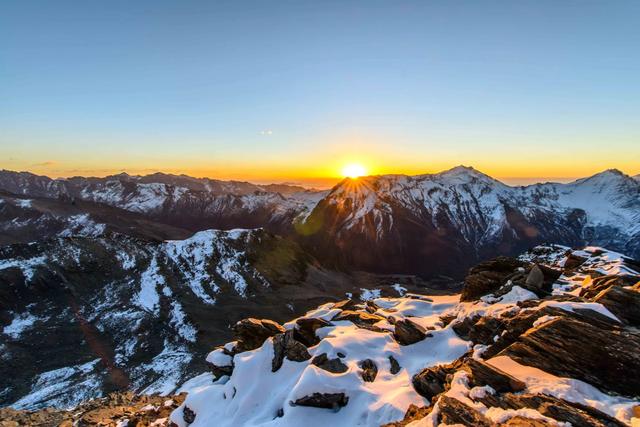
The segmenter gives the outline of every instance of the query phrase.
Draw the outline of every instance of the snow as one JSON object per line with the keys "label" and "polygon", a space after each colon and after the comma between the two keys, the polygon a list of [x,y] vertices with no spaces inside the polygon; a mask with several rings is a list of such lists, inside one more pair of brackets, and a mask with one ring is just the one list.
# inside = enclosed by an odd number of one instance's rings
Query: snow
{"label": "snow", "polygon": [[33,201],[29,199],[15,199],[16,203],[17,206],[23,208],[30,208],[32,207],[32,203]]}
{"label": "snow", "polygon": [[207,354],[206,361],[216,366],[221,367],[232,366],[233,357],[228,355],[229,354],[224,353],[222,349],[217,349]]}
{"label": "snow", "polygon": [[555,301],[545,301],[536,308],[540,309],[546,307],[552,307],[559,308],[566,311],[573,312],[577,309],[590,310],[595,311],[620,323],[621,323],[619,319],[605,307],[601,303],[571,302],[567,301],[563,302]]}
{"label": "snow", "polygon": [[0,270],[12,268],[19,268],[22,272],[24,276],[27,283],[32,281],[35,274],[36,267],[45,265],[48,257],[44,256],[35,257],[27,259],[16,259],[18,258],[0,260]]}
{"label": "snow", "polygon": [[617,396],[608,395],[587,383],[576,379],[558,377],[533,367],[522,365],[506,356],[497,356],[486,361],[488,363],[524,382],[527,387],[527,392],[545,394],[572,402],[592,407],[599,410],[628,424],[630,423],[632,406],[640,404],[639,400],[633,400]]}
{"label": "snow", "polygon": [[68,217],[67,220],[68,224],[66,229],[58,233],[58,237],[70,237],[74,236],[91,237],[96,237],[102,235],[106,229],[106,225],[97,223],[91,219],[89,214],[81,214]]}
{"label": "snow", "polygon": [[157,315],[159,312],[159,302],[160,298],[157,290],[157,286],[165,283],[164,277],[159,274],[159,269],[157,259],[155,256],[150,263],[149,267],[142,273],[140,281],[140,291],[134,296],[133,303],[146,310]]}
{"label": "snow", "polygon": [[155,356],[150,363],[138,367],[136,370],[151,370],[157,375],[157,379],[140,391],[143,394],[159,394],[163,396],[171,394],[178,388],[178,384],[187,366],[192,359],[191,353],[183,346],[165,340],[162,352]]}
{"label": "snow", "polygon": [[406,294],[407,290],[407,289],[400,284],[398,283],[396,283],[392,285],[392,288],[398,292],[399,296],[403,296]]}
{"label": "snow", "polygon": [[361,288],[360,299],[363,301],[367,301],[382,297],[381,296],[381,290],[379,289],[369,289]]}
{"label": "snow", "polygon": [[3,333],[15,339],[19,338],[21,334],[29,329],[38,321],[47,319],[39,317],[27,312],[15,316],[10,325],[4,326]]}

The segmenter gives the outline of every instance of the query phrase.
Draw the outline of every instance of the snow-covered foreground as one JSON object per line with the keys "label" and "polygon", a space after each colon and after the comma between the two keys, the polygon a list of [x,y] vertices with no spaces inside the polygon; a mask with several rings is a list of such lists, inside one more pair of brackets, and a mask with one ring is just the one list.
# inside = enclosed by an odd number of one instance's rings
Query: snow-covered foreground
{"label": "snow-covered foreground", "polygon": [[[406,423],[411,426],[436,426],[443,422],[447,396],[455,399],[480,418],[477,425],[500,425],[514,418],[535,420],[543,425],[572,425],[531,408],[509,409],[489,405],[486,396],[499,395],[490,385],[472,386],[469,372],[457,366],[452,371],[443,393],[434,397],[434,404],[415,389],[414,377],[425,369],[471,359],[482,361],[523,384],[517,395],[540,394],[596,409],[617,423],[639,425],[640,400],[608,394],[581,380],[559,376],[517,362],[503,353],[484,358],[495,341],[498,346],[504,331],[487,344],[477,343],[460,332],[471,319],[503,319],[540,312],[539,316],[524,334],[543,328],[560,316],[591,310],[617,324],[623,322],[602,304],[573,296],[604,273],[633,278],[639,274],[626,264],[622,255],[597,248],[587,248],[574,254],[585,259],[582,267],[567,270],[552,283],[553,294],[543,298],[531,291],[531,271],[526,276],[526,289],[515,283],[516,278],[505,280],[498,290],[479,299],[461,302],[460,295],[426,297],[410,293],[400,298],[376,298],[355,307],[329,303],[307,313],[302,319],[321,319],[315,333],[318,342],[305,348],[309,355],[290,357],[288,352],[279,368],[275,366],[280,343],[278,336],[267,338],[259,348],[247,351],[238,350],[238,341],[212,352],[207,360],[218,368],[232,370],[231,375],[202,375],[189,382],[184,389],[189,392],[186,400],[171,416],[171,421],[182,427],[217,426],[377,426],[402,420],[410,406],[428,407],[427,415]],[[562,269],[567,260],[567,248],[551,247],[523,257],[531,269],[530,261]],[[284,325],[284,330],[298,333],[302,323],[297,319]],[[560,313],[553,316],[541,313],[551,307]],[[402,333],[399,325],[409,323],[409,333]],[[514,275],[525,274],[525,267],[518,267]],[[375,366],[376,373],[371,381],[371,366]],[[323,360],[333,362],[330,367]]]}

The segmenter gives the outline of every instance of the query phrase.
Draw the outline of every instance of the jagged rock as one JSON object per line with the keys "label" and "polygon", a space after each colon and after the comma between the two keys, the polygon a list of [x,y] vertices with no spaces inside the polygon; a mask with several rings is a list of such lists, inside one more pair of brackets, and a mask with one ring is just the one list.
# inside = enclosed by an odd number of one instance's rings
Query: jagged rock
{"label": "jagged rock", "polygon": [[579,256],[572,252],[570,252],[567,256],[567,257],[564,264],[564,269],[567,270],[572,270],[580,266],[586,262],[587,258]]}
{"label": "jagged rock", "polygon": [[438,395],[446,390],[450,381],[450,376],[454,374],[463,363],[459,360],[449,364],[430,367],[424,369],[412,378],[412,384],[417,393],[429,400]]}
{"label": "jagged rock", "polygon": [[498,407],[505,409],[513,409],[530,408],[538,411],[543,415],[557,420],[563,422],[571,423],[573,427],[620,427],[626,425],[616,419],[600,411],[591,407],[559,399],[548,395],[538,394],[522,394],[507,393],[500,395],[492,395],[488,394],[478,400],[487,406]]}
{"label": "jagged rock", "polygon": [[185,423],[190,424],[194,422],[196,417],[196,416],[195,412],[188,407],[184,405],[183,412],[183,419]]}
{"label": "jagged rock", "polygon": [[517,416],[507,420],[506,422],[498,424],[501,427],[547,427],[548,423],[540,420],[522,417],[523,416]]}
{"label": "jagged rock", "polygon": [[349,398],[343,393],[313,393],[312,395],[303,397],[296,400],[293,405],[330,409],[337,411],[348,404]]}
{"label": "jagged rock", "polygon": [[526,266],[526,263],[510,257],[498,257],[492,260],[484,262],[471,269],[465,279],[460,301],[472,301],[497,290],[508,280],[510,276],[517,272],[518,268]]}
{"label": "jagged rock", "polygon": [[397,342],[402,345],[410,345],[423,340],[431,334],[427,334],[425,328],[408,319],[403,319],[401,320],[397,320],[394,325],[395,327],[393,335]]}
{"label": "jagged rock", "polygon": [[471,375],[471,385],[476,386],[481,386],[488,385],[498,392],[500,393],[507,392],[518,392],[526,389],[526,384],[501,370],[486,363],[475,359],[469,359],[462,369],[468,371]]}
{"label": "jagged rock", "polygon": [[400,421],[385,424],[380,427],[404,427],[413,422],[422,419],[432,412],[433,406],[423,407],[419,407],[411,403],[409,407],[405,413],[404,418]]}
{"label": "jagged rock", "polygon": [[359,311],[348,310],[344,310],[331,320],[338,321],[349,320],[357,326],[367,327],[385,319],[381,316],[377,315]]}
{"label": "jagged rock", "polygon": [[365,309],[368,313],[373,314],[380,308],[374,303],[375,302],[368,300],[370,301],[366,301],[365,305]]}
{"label": "jagged rock", "polygon": [[483,427],[492,427],[493,423],[484,417],[481,413],[457,400],[457,399],[443,395],[438,399],[439,417],[439,422],[447,425],[454,424],[461,424],[466,426]]}
{"label": "jagged rock", "polygon": [[326,371],[337,374],[346,372],[348,370],[348,366],[343,363],[339,358],[329,359],[326,353],[322,353],[322,354],[315,356],[310,363]]}
{"label": "jagged rock", "polygon": [[255,349],[260,347],[266,339],[277,334],[285,332],[285,329],[277,323],[267,319],[246,318],[236,323],[232,328],[234,335],[234,339],[238,342],[236,346],[236,351],[241,352]]}
{"label": "jagged rock", "polygon": [[294,337],[308,347],[314,346],[320,342],[320,339],[316,336],[315,331],[322,327],[331,326],[332,324],[324,319],[316,318],[300,318],[296,320],[296,326],[294,330]]}
{"label": "jagged rock", "polygon": [[283,363],[285,357],[292,361],[301,362],[310,359],[311,355],[309,354],[305,345],[295,339],[293,330],[289,330],[284,333],[276,335],[273,339],[274,355],[272,362],[272,372],[279,370]]}
{"label": "jagged rock", "polygon": [[371,382],[375,381],[376,375],[377,377],[378,370],[377,366],[373,360],[369,359],[366,359],[360,362],[359,361],[359,366],[362,370],[361,374],[363,381],[367,382]]}
{"label": "jagged rock", "polygon": [[388,356],[390,364],[390,373],[394,375],[401,371],[401,366],[400,366],[398,361],[391,355],[389,356]]}
{"label": "jagged rock", "polygon": [[535,289],[542,290],[544,282],[544,274],[538,265],[534,265],[529,272],[526,278],[525,283],[528,289]]}
{"label": "jagged rock", "polygon": [[599,327],[567,316],[554,319],[530,330],[498,354],[508,356],[520,363],[538,368],[555,375],[583,380],[605,391],[618,393],[629,396],[636,396],[640,387],[640,377],[628,373],[633,372],[640,372],[640,333],[610,325]]}
{"label": "jagged rock", "polygon": [[335,303],[334,304],[332,308],[336,309],[347,310],[354,310],[358,307],[358,303],[355,300],[349,299],[345,300],[339,301]]}
{"label": "jagged rock", "polygon": [[636,290],[624,288],[614,285],[598,294],[593,300],[603,305],[613,313],[616,317],[629,324],[635,326],[640,326],[640,292]]}

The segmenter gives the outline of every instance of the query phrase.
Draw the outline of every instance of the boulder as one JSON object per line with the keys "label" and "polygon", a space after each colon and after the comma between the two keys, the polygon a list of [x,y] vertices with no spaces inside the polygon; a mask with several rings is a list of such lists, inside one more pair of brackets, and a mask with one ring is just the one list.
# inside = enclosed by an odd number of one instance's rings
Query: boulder
{"label": "boulder", "polygon": [[608,309],[617,317],[624,322],[637,327],[640,326],[640,291],[625,288],[615,285],[599,293],[594,299],[594,301],[600,303]]}
{"label": "boulder", "polygon": [[413,404],[410,404],[402,420],[385,424],[380,427],[404,427],[412,423],[412,422],[420,420],[427,416],[433,410],[432,406],[423,407],[419,407]]}
{"label": "boulder", "polygon": [[196,413],[188,407],[184,405],[183,412],[183,419],[185,423],[190,424],[194,422],[196,417]]}
{"label": "boulder", "polygon": [[348,404],[349,398],[343,393],[314,393],[311,395],[302,397],[293,402],[292,405],[314,407],[319,408],[330,409],[337,411]]}
{"label": "boulder", "polygon": [[471,301],[476,300],[485,295],[495,292],[513,275],[518,273],[518,268],[525,267],[527,264],[514,258],[506,257],[499,257],[482,263],[471,269],[465,279],[464,283],[464,287],[461,294],[461,301]]}
{"label": "boulder", "polygon": [[563,267],[564,267],[565,271],[569,270],[573,270],[580,266],[586,262],[587,258],[580,256],[579,256],[572,252],[568,253],[568,254]]}
{"label": "boulder", "polygon": [[315,331],[320,328],[333,325],[331,323],[323,319],[317,318],[300,318],[296,320],[296,325],[294,331],[294,337],[308,347],[314,346],[319,343],[320,339],[316,336]]}
{"label": "boulder", "polygon": [[348,371],[348,366],[343,363],[339,358],[329,359],[326,353],[315,356],[310,363],[320,368],[331,373],[340,374]]}
{"label": "boulder", "polygon": [[400,345],[410,345],[423,340],[431,334],[427,334],[425,328],[408,319],[403,319],[401,320],[397,320],[394,325],[394,337]]}
{"label": "boulder", "polygon": [[373,360],[369,359],[364,360],[359,362],[358,366],[362,369],[361,376],[364,382],[371,382],[375,381],[376,375],[377,377],[378,370],[377,366]]}
{"label": "boulder", "polygon": [[252,350],[260,347],[266,339],[277,334],[285,332],[285,329],[277,323],[267,319],[246,318],[236,323],[231,329],[234,334],[234,338],[237,342],[235,349],[236,352],[240,352]]}
{"label": "boulder", "polygon": [[353,322],[356,326],[363,327],[368,327],[385,319],[384,317],[369,313],[365,312],[349,310],[344,310],[336,316],[331,320],[336,321],[342,321],[347,320]]}
{"label": "boulder", "polygon": [[429,400],[443,392],[449,387],[450,377],[462,366],[462,361],[458,360],[446,365],[439,365],[427,368],[424,369],[412,378],[412,384],[417,393]]}
{"label": "boulder", "polygon": [[311,355],[309,354],[305,345],[295,339],[293,330],[289,330],[284,333],[276,335],[273,339],[274,352],[274,356],[272,360],[272,372],[279,370],[283,363],[285,357],[292,361],[301,362],[310,359]]}
{"label": "boulder", "polygon": [[613,392],[628,396],[637,396],[640,389],[640,376],[631,374],[640,371],[640,333],[604,323],[596,325],[565,316],[556,318],[528,331],[519,337],[517,341],[507,347],[498,354],[508,356],[522,364],[535,367],[558,376],[580,379],[606,392]]}

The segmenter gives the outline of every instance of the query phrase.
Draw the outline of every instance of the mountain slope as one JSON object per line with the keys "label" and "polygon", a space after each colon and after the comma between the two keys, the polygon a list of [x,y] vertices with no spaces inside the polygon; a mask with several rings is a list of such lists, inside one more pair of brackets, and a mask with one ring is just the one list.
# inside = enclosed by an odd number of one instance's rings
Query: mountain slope
{"label": "mountain slope", "polygon": [[[180,427],[257,425],[272,426],[433,426],[444,425],[493,426],[621,426],[640,423],[640,379],[632,373],[640,369],[639,312],[633,301],[640,301],[640,264],[617,253],[593,247],[572,253],[567,247],[549,246],[536,248],[519,259],[500,258],[480,265],[469,273],[463,297],[409,295],[399,298],[377,298],[364,305],[327,303],[265,334],[265,321],[247,320],[237,325],[235,341],[212,351],[207,358],[216,380],[209,373],[189,382],[189,395],[170,419]],[[482,289],[478,297],[464,298]]]}

